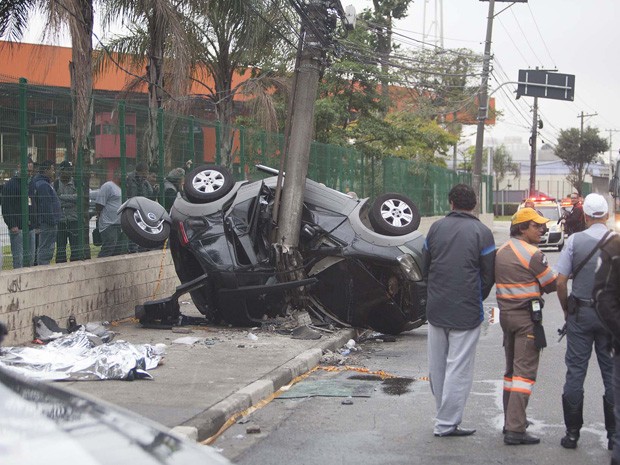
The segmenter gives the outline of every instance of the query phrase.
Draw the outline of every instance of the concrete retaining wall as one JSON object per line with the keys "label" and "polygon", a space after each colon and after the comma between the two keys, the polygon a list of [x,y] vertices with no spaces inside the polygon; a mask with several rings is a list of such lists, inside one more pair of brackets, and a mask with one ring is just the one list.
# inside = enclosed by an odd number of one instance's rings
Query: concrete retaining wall
{"label": "concrete retaining wall", "polygon": [[[73,314],[79,324],[95,321],[111,321],[134,316],[134,307],[146,301],[169,296],[180,283],[176,275],[170,252],[153,251],[143,253],[96,259],[80,262],[10,270],[0,272],[0,320],[7,325],[9,332],[4,344],[8,346],[26,343],[33,339],[33,317],[44,315],[51,317],[62,327],[66,327],[69,316]],[[431,224],[441,217],[424,217],[418,229],[425,235]],[[479,217],[487,226],[492,227],[493,217],[490,213]]]}
{"label": "concrete retaining wall", "polygon": [[146,301],[170,295],[180,283],[176,275],[170,252],[153,251],[143,253],[96,259],[80,262],[19,269],[0,272],[0,320],[7,325],[9,333],[3,345],[9,346],[30,342],[33,338],[33,316],[46,315],[56,320],[61,327],[66,327],[69,316],[73,314],[78,324],[94,321],[111,321],[134,316],[135,306]]}

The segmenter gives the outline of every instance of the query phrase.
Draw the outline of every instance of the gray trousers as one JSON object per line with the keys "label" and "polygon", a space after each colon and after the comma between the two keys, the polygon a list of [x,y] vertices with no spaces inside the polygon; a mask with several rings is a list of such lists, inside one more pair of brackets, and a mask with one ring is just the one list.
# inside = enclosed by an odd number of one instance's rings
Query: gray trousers
{"label": "gray trousers", "polygon": [[567,370],[563,393],[569,402],[576,404],[584,400],[584,382],[592,352],[593,346],[596,354],[603,381],[605,396],[610,402],[614,402],[614,396],[612,382],[613,363],[609,350],[611,346],[610,336],[593,308],[585,307],[580,307],[577,313],[568,315],[567,324],[567,346],[565,360]]}
{"label": "gray trousers", "polygon": [[430,386],[436,402],[437,413],[435,419],[434,434],[443,434],[453,430],[461,423],[465,405],[473,384],[475,353],[481,330],[480,326],[470,330],[461,330],[442,328],[428,324],[428,355]]}

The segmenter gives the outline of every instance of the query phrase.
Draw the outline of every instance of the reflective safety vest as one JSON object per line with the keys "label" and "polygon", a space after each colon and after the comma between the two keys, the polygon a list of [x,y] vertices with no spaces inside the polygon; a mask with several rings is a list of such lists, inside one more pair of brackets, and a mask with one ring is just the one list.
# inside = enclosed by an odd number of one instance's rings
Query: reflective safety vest
{"label": "reflective safety vest", "polygon": [[548,265],[546,258],[542,252],[535,246],[516,238],[510,238],[497,252],[495,264],[496,295],[500,310],[523,309],[528,307],[528,302],[533,299],[540,298],[543,292],[551,292],[555,290],[556,276]]}

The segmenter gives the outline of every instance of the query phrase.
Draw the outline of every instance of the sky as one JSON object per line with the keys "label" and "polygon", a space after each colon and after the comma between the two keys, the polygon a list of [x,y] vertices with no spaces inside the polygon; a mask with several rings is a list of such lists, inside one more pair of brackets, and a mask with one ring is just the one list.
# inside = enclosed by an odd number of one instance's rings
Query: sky
{"label": "sky", "polygon": [[[575,75],[575,98],[572,102],[539,98],[539,114],[544,126],[539,132],[539,149],[543,141],[555,145],[561,129],[580,128],[581,122],[580,114],[597,116],[584,117],[584,127],[592,126],[599,129],[599,135],[609,140],[609,129],[619,132],[612,132],[612,151],[614,159],[620,147],[620,87],[617,83],[620,73],[618,50],[620,46],[620,32],[617,0],[531,0],[527,3],[509,3],[496,0],[492,39],[493,71],[489,86],[496,100],[496,108],[504,113],[496,125],[485,132],[485,145],[494,142],[501,143],[504,137],[520,137],[526,145],[531,134],[533,97],[515,98],[516,85],[507,84],[500,88],[500,84],[518,80],[518,69],[556,69],[560,73]],[[409,8],[407,18],[396,22],[396,32],[435,45],[440,45],[441,6],[443,6],[443,45],[447,48],[468,48],[483,54],[486,34],[489,2],[477,0],[416,0]],[[353,4],[358,11],[372,4],[366,0],[343,1],[343,5]],[[475,126],[465,128],[464,134],[476,133]],[[426,1],[426,26],[424,11]]]}
{"label": "sky", "polygon": [[[580,114],[596,116],[584,116],[584,127],[598,127],[600,136],[612,141],[611,146],[614,159],[620,148],[620,87],[617,83],[620,73],[620,62],[617,51],[620,47],[620,30],[615,0],[531,0],[527,3],[510,3],[496,0],[491,50],[493,59],[489,90],[496,99],[496,108],[503,113],[495,125],[485,130],[485,145],[499,145],[506,138],[518,137],[526,145],[531,134],[533,97],[515,98],[516,85],[503,83],[518,81],[518,69],[556,69],[558,73],[575,74],[575,98],[573,102],[539,98],[539,116],[545,126],[539,131],[538,148],[545,142],[555,145],[561,129],[579,128],[581,124]],[[407,47],[420,46],[421,39],[432,45],[441,45],[439,24],[443,24],[443,46],[447,48],[468,48],[481,54],[484,50],[489,2],[477,0],[417,0],[409,6],[407,17],[395,23],[395,32],[416,40],[407,41]],[[368,0],[342,0],[343,7],[352,4],[358,12],[373,4]],[[23,41],[37,43],[40,39],[40,29],[32,26]],[[474,143],[476,126],[467,126],[464,131],[465,138]],[[62,39],[60,45],[69,45],[68,39]],[[443,9],[443,22],[440,14]]]}

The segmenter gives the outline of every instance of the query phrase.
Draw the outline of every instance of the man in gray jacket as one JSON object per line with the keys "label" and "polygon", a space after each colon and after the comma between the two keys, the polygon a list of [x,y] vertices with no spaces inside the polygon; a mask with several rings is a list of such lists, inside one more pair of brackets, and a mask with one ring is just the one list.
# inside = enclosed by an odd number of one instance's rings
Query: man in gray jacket
{"label": "man in gray jacket", "polygon": [[465,429],[460,427],[464,410],[473,382],[475,352],[480,333],[480,326],[484,318],[483,301],[489,294],[494,284],[494,267],[495,245],[492,233],[473,213],[476,203],[476,194],[470,186],[458,183],[449,191],[449,200],[452,211],[444,218],[436,222],[431,226],[424,245],[425,263],[424,274],[428,284],[427,316],[428,324],[428,358],[431,389],[435,398],[437,410],[434,429],[435,436],[443,437],[456,436],[467,436],[475,433],[475,429]]}

